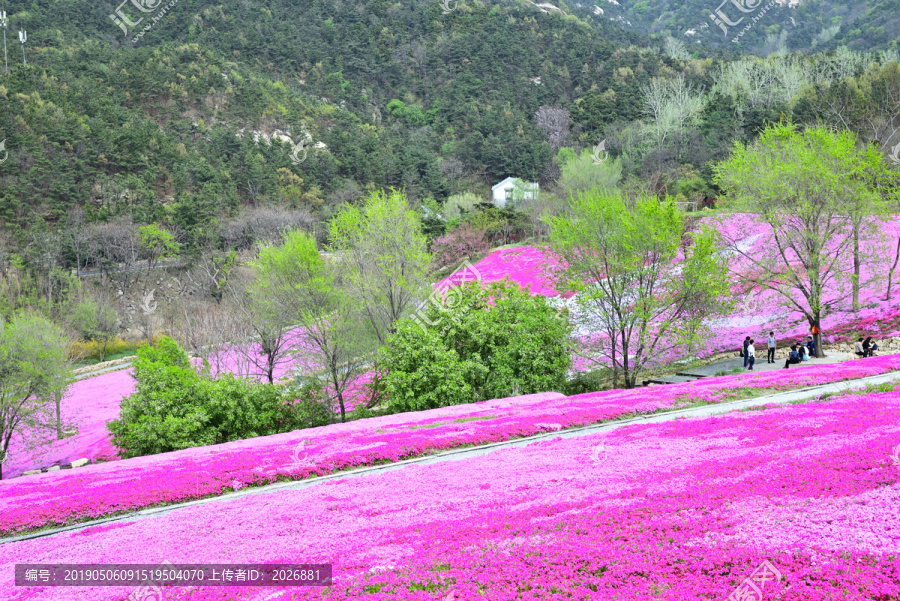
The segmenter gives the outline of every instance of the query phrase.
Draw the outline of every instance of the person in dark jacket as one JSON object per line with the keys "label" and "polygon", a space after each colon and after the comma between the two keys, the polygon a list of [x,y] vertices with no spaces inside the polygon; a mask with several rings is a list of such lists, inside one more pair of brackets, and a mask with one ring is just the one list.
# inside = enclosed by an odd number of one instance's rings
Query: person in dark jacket
{"label": "person in dark jacket", "polygon": [[808,335],[807,340],[807,344],[809,351],[810,358],[816,356],[816,352],[815,341],[814,337],[812,335]]}
{"label": "person in dark jacket", "polygon": [[744,339],[742,349],[743,365],[744,370],[748,367],[748,363],[747,348],[751,340],[750,336],[746,336],[745,341]]}
{"label": "person in dark jacket", "polygon": [[864,340],[862,344],[863,352],[863,357],[867,357],[871,356],[871,342],[872,338],[871,339],[871,335]]}
{"label": "person in dark jacket", "polygon": [[801,359],[797,349],[797,345],[795,344],[790,347],[790,354],[786,361],[784,369],[788,369],[790,364],[797,364],[801,363]]}

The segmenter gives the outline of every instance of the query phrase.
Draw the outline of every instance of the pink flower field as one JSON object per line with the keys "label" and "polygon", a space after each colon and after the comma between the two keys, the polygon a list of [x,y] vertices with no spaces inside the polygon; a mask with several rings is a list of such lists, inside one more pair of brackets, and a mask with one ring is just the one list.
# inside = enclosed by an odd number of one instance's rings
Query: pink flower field
{"label": "pink flower field", "polygon": [[[78,381],[71,385],[63,404],[63,420],[78,423],[77,435],[53,443],[37,452],[26,452],[14,437],[10,450],[11,457],[3,463],[3,474],[5,478],[17,477],[26,471],[42,468],[83,458],[89,459],[93,462],[118,460],[118,453],[106,428],[106,423],[119,417],[120,401],[134,392],[135,384],[131,369],[125,369]],[[233,351],[219,354],[211,366],[211,373],[228,372],[251,377],[261,378],[258,365],[246,360],[245,355]],[[288,376],[299,366],[311,371],[321,368],[311,362],[302,353],[276,363],[274,374],[276,379]],[[370,378],[371,374],[365,374],[352,383],[347,392],[346,410],[351,412],[357,399],[365,392],[364,385]],[[201,362],[195,359],[195,364],[200,368]]]}
{"label": "pink flower field", "polygon": [[[780,299],[772,292],[758,290],[749,294],[743,294],[740,275],[735,275],[733,286],[737,306],[733,314],[719,318],[708,324],[716,336],[702,355],[707,356],[724,351],[737,349],[746,334],[761,340],[770,330],[776,331],[776,336],[784,344],[805,338],[808,332],[808,324],[800,312],[786,309]],[[829,289],[829,298],[840,298],[839,310],[825,317],[822,330],[827,342],[845,342],[853,332],[867,332],[877,338],[900,335],[900,287],[896,288],[891,301],[884,301],[884,282],[888,266],[885,261],[875,265],[862,264],[860,311],[852,312],[848,286],[839,287],[833,284]],[[460,279],[471,279],[473,273],[486,283],[508,278],[538,296],[557,297],[561,295],[554,287],[552,275],[555,267],[545,249],[527,246],[496,250],[470,268],[447,277],[437,287],[450,285]],[[738,215],[715,222],[707,221],[738,247],[753,254],[761,252],[762,248],[773,243],[767,228]],[[892,258],[889,246],[895,244],[900,228],[900,220],[893,220],[879,225],[884,236],[882,240],[871,239],[863,240],[862,245],[877,245],[884,250],[884,259]],[[750,268],[746,262],[735,255],[732,259],[732,269],[737,274]],[[571,291],[563,296],[570,301],[564,305],[575,308]],[[847,264],[848,273],[852,272],[852,264]]]}
{"label": "pink flower field", "polygon": [[783,390],[869,376],[900,369],[900,355],[887,355],[858,361],[713,378],[666,386],[592,393],[568,397],[552,392],[382,417],[185,450],[0,481],[0,533],[11,534],[19,531],[80,521],[162,504],[168,504],[282,480],[300,479],[366,465],[390,462],[457,447],[502,441],[546,431],[596,423],[630,415],[683,407],[695,403],[715,403],[752,395],[752,389]]}
{"label": "pink flower field", "polygon": [[[739,599],[890,601],[900,598],[900,392],[835,397],[824,402],[625,427],[609,433],[546,441],[434,465],[421,465],[294,490],[284,490],[185,508],[169,514],[0,546],[0,570],[11,575],[14,563],[314,563],[333,563],[335,585],[327,589],[223,587],[163,588],[164,599],[193,601],[327,599],[498,601],[534,599],[617,599],[621,601]],[[132,587],[68,588],[14,587],[10,576],[0,581],[0,599],[21,600],[119,601],[136,592]]]}

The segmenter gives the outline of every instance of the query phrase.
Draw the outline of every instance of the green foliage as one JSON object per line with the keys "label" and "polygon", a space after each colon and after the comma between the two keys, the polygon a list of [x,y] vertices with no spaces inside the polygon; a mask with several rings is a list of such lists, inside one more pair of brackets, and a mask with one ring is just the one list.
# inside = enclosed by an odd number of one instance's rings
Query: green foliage
{"label": "green foliage", "polygon": [[611,378],[611,374],[606,370],[593,370],[595,371],[576,372],[566,383],[562,392],[568,396],[600,391],[608,389]]}
{"label": "green foliage", "polygon": [[411,411],[563,388],[570,363],[568,322],[549,306],[543,297],[533,297],[512,283],[504,282],[481,288],[477,283],[451,288],[443,303],[436,300],[427,304],[414,320],[403,320],[382,351],[380,366],[385,375],[380,384],[392,411]]}
{"label": "green foliage", "polygon": [[9,324],[0,319],[0,478],[2,478],[2,464],[7,457],[11,440],[14,434],[21,437],[20,447],[33,447],[51,442],[46,433],[54,428],[59,431],[59,412],[54,412],[55,400],[62,397],[70,382],[71,372],[67,357],[68,341],[63,331],[46,318],[34,312],[27,311],[15,314]]}
{"label": "green foliage", "polygon": [[176,242],[173,235],[169,232],[159,227],[158,223],[153,223],[139,228],[138,232],[141,244],[147,255],[148,266],[151,267],[161,258],[166,258],[177,257],[180,245]]}
{"label": "green foliage", "polygon": [[237,378],[230,374],[222,374],[215,379],[194,369],[185,352],[171,338],[163,337],[157,347],[142,347],[133,363],[136,392],[122,401],[120,417],[108,423],[108,428],[123,457],[134,457],[284,432],[320,422],[319,414],[309,411],[307,400],[295,404],[289,390]]}
{"label": "green foliage", "polygon": [[[860,283],[858,275],[845,266],[882,260],[877,244],[853,245],[864,230],[877,234],[875,217],[886,213],[897,193],[896,185],[884,187],[878,183],[896,181],[896,176],[881,153],[872,145],[860,147],[856,135],[849,131],[835,132],[826,127],[814,127],[801,131],[791,122],[768,127],[753,144],[736,144],[731,157],[716,166],[716,183],[729,193],[723,208],[740,214],[751,213],[767,227],[778,244],[761,254],[750,256],[739,250],[752,267],[744,282],[775,292],[786,307],[803,312],[810,326],[821,327],[821,318],[845,299],[839,295],[825,295],[826,286],[842,287],[850,282],[856,294]],[[730,239],[730,245],[736,248],[736,240]],[[796,269],[798,262],[805,269]]]}
{"label": "green foliage", "polygon": [[265,246],[254,265],[258,270],[250,291],[261,317],[284,329],[299,325],[304,332],[303,336],[292,336],[298,351],[310,356],[314,365],[320,366],[341,410],[342,421],[346,418],[344,392],[354,378],[361,373],[368,355],[375,349],[375,343],[371,323],[359,304],[339,286],[338,274],[344,265],[339,261],[335,265],[327,265],[319,253],[314,239],[302,231],[285,232],[281,246]]}
{"label": "green foliage", "polygon": [[427,239],[421,230],[419,214],[409,208],[405,194],[397,190],[373,192],[360,208],[347,205],[330,224],[330,237],[336,251],[340,252],[341,272],[345,293],[359,307],[379,342],[383,343],[393,330],[395,322],[409,313],[413,302],[422,296],[426,286],[430,256],[427,250]]}
{"label": "green foliage", "polygon": [[78,332],[83,340],[96,342],[100,361],[103,362],[109,343],[118,335],[118,318],[113,308],[95,301],[89,300],[78,304],[72,313],[71,322]]}
{"label": "green foliage", "polygon": [[614,191],[621,179],[623,170],[620,158],[613,159],[605,155],[595,159],[594,155],[585,150],[576,158],[571,158],[561,166],[561,175],[559,181],[559,185],[566,194],[574,195],[579,192],[594,189],[606,192]]}
{"label": "green foliage", "polygon": [[445,201],[443,209],[443,215],[447,220],[461,219],[473,213],[478,205],[484,202],[482,198],[475,194],[466,192],[462,194],[452,195]]}
{"label": "green foliage", "polygon": [[591,190],[578,196],[568,213],[549,219],[551,249],[565,269],[559,273],[559,284],[578,292],[577,321],[591,327],[598,335],[584,342],[578,351],[587,360],[612,370],[613,387],[618,386],[620,375],[626,387],[633,387],[641,371],[690,355],[708,335],[703,322],[724,310],[723,300],[728,292],[726,260],[719,252],[715,234],[710,230],[687,231],[682,215],[671,202],[659,202],[653,195],[631,199],[619,194]]}

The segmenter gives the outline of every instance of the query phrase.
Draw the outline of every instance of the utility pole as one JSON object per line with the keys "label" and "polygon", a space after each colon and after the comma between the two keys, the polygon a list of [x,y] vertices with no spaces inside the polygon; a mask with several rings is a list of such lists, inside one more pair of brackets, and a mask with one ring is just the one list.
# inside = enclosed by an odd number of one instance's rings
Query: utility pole
{"label": "utility pole", "polygon": [[5,66],[5,70],[7,76],[9,74],[8,61],[7,51],[6,36],[6,32],[8,24],[7,14],[5,10],[0,12],[0,26],[3,30],[4,52]]}
{"label": "utility pole", "polygon": [[22,45],[23,59],[23,64],[26,68],[27,66],[25,55],[25,44],[27,40],[27,32],[24,30],[20,30],[19,35],[20,41]]}

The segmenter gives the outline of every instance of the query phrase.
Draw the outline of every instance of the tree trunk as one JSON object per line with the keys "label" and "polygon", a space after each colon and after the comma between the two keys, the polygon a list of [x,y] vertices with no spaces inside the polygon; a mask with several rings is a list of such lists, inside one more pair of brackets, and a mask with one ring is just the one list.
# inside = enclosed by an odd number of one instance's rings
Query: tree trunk
{"label": "tree trunk", "polygon": [[859,236],[859,224],[854,224],[853,235],[853,260],[854,272],[852,278],[852,303],[853,311],[855,312],[859,311],[860,272]]}
{"label": "tree trunk", "polygon": [[61,440],[63,436],[61,421],[61,403],[63,395],[63,390],[59,390],[54,392],[54,396],[56,416],[56,424],[57,440]]}
{"label": "tree trunk", "polygon": [[814,331],[813,338],[815,346],[815,357],[820,358],[825,357],[822,345],[821,322],[821,318],[819,314],[813,316],[810,324]]}
{"label": "tree trunk", "polygon": [[892,277],[900,259],[900,236],[898,239],[894,262],[889,271],[887,287],[887,293],[886,300],[891,300],[891,295]]}

